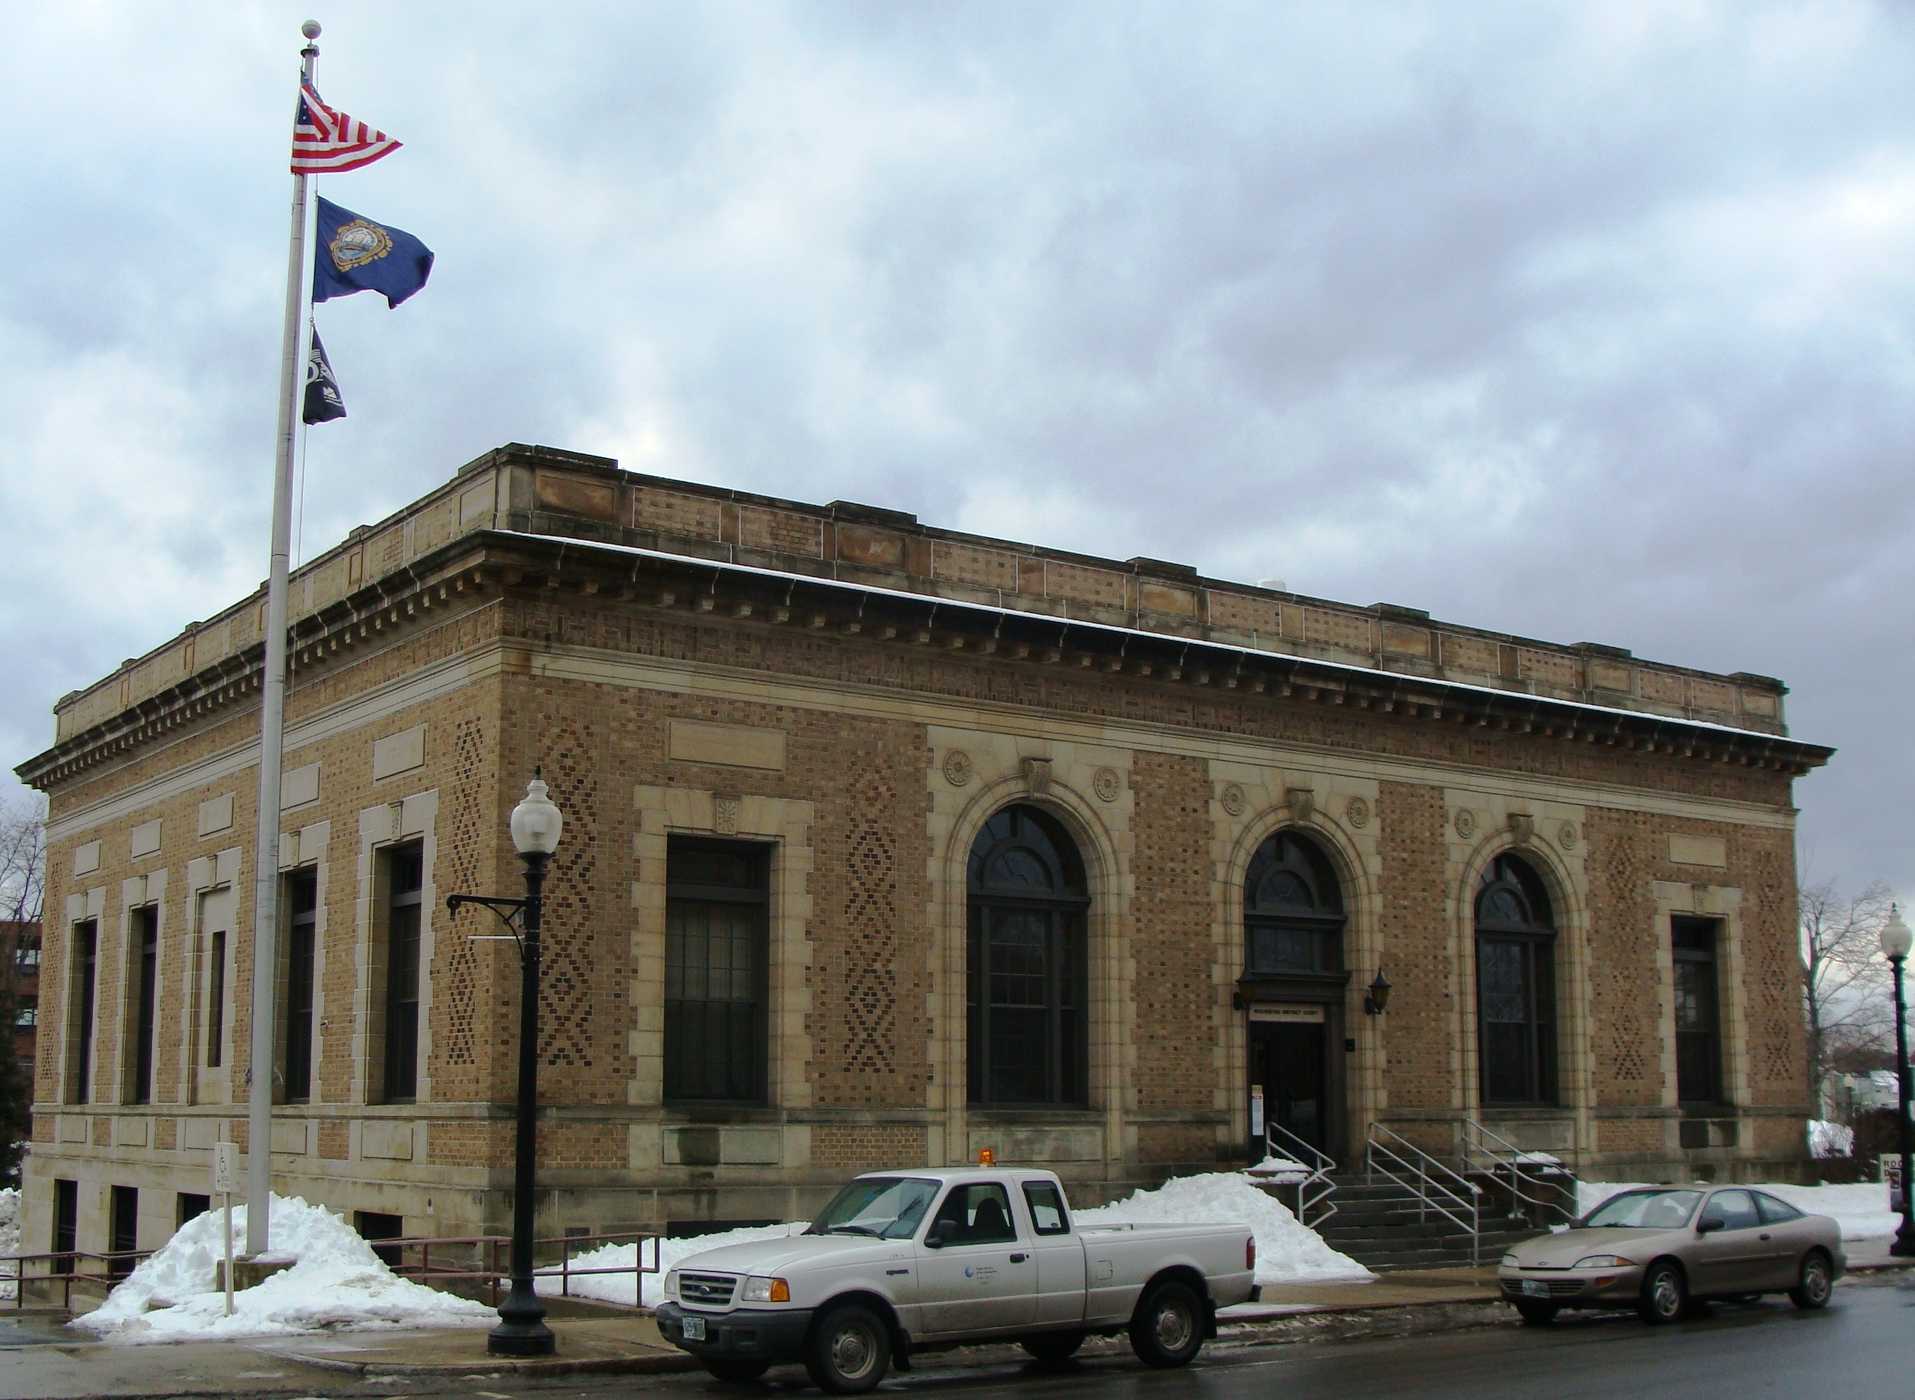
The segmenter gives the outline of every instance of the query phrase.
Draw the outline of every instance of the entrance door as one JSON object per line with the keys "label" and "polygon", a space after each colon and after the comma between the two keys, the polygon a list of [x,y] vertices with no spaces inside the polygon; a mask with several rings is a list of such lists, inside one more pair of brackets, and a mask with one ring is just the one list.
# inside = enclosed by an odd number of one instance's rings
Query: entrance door
{"label": "entrance door", "polygon": [[[1330,1116],[1327,1095],[1326,1054],[1326,1026],[1323,1020],[1295,1022],[1252,1022],[1250,1029],[1250,1082],[1262,1088],[1267,1119],[1321,1151],[1327,1151]],[[1263,1143],[1250,1144],[1259,1159],[1263,1155]]]}

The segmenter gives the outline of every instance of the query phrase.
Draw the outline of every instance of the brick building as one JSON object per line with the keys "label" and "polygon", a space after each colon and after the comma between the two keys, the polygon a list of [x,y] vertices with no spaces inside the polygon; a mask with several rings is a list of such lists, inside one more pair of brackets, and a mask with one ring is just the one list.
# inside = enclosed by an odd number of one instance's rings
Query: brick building
{"label": "brick building", "polygon": [[38,989],[41,954],[41,924],[32,921],[0,920],[0,976],[10,976],[14,997],[14,1016],[11,1031],[16,1058],[30,1082],[37,1041]]}
{"label": "brick building", "polygon": [[[1205,579],[1183,565],[1079,556],[922,526],[911,515],[841,502],[819,507],[627,474],[602,459],[512,444],[299,569],[292,584],[273,1158],[275,1186],[416,1234],[502,1228],[509,1217],[518,965],[474,910],[448,921],[446,895],[520,888],[505,818],[539,764],[567,823],[549,882],[540,1052],[542,1229],[791,1217],[852,1168],[967,1159],[979,1148],[1056,1167],[1087,1196],[1248,1155],[1253,1084],[1275,1120],[1347,1161],[1376,1121],[1446,1151],[1469,1120],[1623,1177],[1786,1172],[1800,1157],[1808,1106],[1796,937],[1793,782],[1831,752],[1786,737],[1782,684],[1442,624],[1411,608],[1354,606]],[[18,769],[50,797],[48,914],[26,1242],[155,1243],[204,1184],[214,1141],[245,1141],[252,942],[247,931],[264,598],[258,593],[57,705],[56,744]],[[1395,990],[1383,1015],[1365,1014],[1363,989],[1382,968]]]}

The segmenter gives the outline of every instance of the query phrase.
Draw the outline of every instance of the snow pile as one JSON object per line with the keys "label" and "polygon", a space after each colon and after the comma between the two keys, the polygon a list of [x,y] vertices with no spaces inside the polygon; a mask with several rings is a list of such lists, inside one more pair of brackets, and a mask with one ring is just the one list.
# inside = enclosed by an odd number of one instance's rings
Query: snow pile
{"label": "snow pile", "polygon": [[1312,1169],[1304,1163],[1285,1157],[1270,1155],[1255,1165],[1245,1169],[1245,1174],[1254,1181],[1270,1184],[1294,1184],[1308,1179],[1313,1173]]}
{"label": "snow pile", "polygon": [[0,1300],[12,1300],[16,1293],[15,1275],[19,1265],[6,1259],[19,1252],[19,1217],[20,1195],[18,1188],[0,1189]]}
{"label": "snow pile", "polygon": [[[1828,1216],[1837,1222],[1844,1241],[1893,1236],[1902,1217],[1887,1208],[1887,1186],[1881,1182],[1846,1185],[1801,1186],[1783,1183],[1748,1183],[1755,1188],[1777,1197],[1805,1212]],[[1654,1183],[1618,1183],[1578,1181],[1578,1212],[1583,1215],[1617,1192]]]}
{"label": "snow pile", "polygon": [[[497,1310],[397,1277],[338,1214],[300,1199],[272,1197],[268,1256],[294,1259],[293,1266],[248,1289],[234,1292],[234,1314],[225,1315],[225,1293],[215,1289],[216,1262],[224,1257],[221,1210],[207,1211],[182,1227],[163,1248],[141,1262],[98,1308],[69,1324],[119,1341],[138,1342],[291,1334],[322,1330],[488,1326],[497,1321]],[[245,1207],[232,1210],[234,1255],[244,1253]]]}
{"label": "snow pile", "polygon": [[1808,1124],[1808,1139],[1812,1156],[1816,1158],[1849,1157],[1853,1154],[1854,1132],[1851,1127],[1835,1122],[1820,1120],[1810,1120]]}
{"label": "snow pile", "polygon": [[1257,1240],[1256,1283],[1370,1279],[1370,1272],[1352,1259],[1330,1248],[1315,1232],[1302,1225],[1289,1209],[1245,1179],[1241,1173],[1215,1173],[1172,1179],[1155,1190],[1139,1190],[1123,1201],[1074,1213],[1077,1226],[1158,1223],[1189,1224],[1222,1223],[1249,1226]]}
{"label": "snow pile", "polygon": [[[570,1268],[632,1268],[641,1248],[648,1263],[653,1259],[653,1248],[657,1251],[658,1272],[637,1275],[643,1297],[635,1295],[634,1274],[602,1274],[569,1278],[569,1294],[623,1304],[653,1307],[661,1300],[664,1275],[690,1255],[725,1246],[784,1237],[804,1231],[810,1222],[741,1228],[697,1237],[659,1239],[654,1243],[610,1244],[572,1258]],[[534,1282],[537,1293],[544,1295],[559,1295],[563,1283],[556,1268],[538,1268]]]}

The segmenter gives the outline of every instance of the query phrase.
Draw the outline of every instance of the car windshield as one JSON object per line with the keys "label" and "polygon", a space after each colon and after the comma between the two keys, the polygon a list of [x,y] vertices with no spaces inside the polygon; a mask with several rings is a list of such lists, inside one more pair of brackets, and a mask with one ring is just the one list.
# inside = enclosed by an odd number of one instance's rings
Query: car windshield
{"label": "car windshield", "polygon": [[863,1177],[846,1184],[817,1217],[805,1233],[814,1234],[841,1233],[891,1239],[909,1238],[938,1191],[937,1181],[900,1177]]}
{"label": "car windshield", "polygon": [[1626,1191],[1611,1198],[1589,1213],[1581,1223],[1587,1228],[1620,1227],[1663,1229],[1680,1228],[1688,1223],[1702,1196],[1702,1191],[1688,1189]]}

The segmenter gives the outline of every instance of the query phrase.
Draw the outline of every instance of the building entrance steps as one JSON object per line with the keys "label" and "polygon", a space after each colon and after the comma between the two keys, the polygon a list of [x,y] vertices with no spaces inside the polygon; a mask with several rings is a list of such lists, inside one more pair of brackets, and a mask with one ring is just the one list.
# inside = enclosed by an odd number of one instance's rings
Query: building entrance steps
{"label": "building entrance steps", "polygon": [[1376,1272],[1415,1269],[1467,1268],[1473,1264],[1493,1265],[1507,1247],[1543,1232],[1542,1228],[1499,1212],[1492,1214],[1486,1200],[1473,1253],[1469,1230],[1435,1209],[1423,1207],[1409,1190],[1395,1183],[1354,1172],[1334,1177],[1336,1213],[1316,1228],[1327,1244]]}

